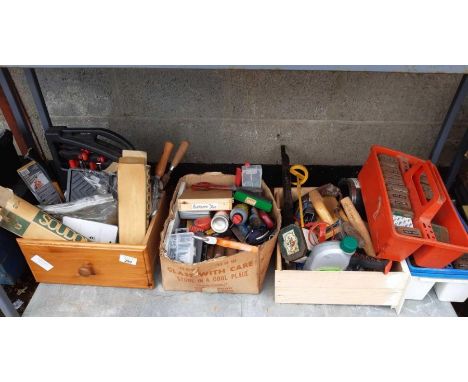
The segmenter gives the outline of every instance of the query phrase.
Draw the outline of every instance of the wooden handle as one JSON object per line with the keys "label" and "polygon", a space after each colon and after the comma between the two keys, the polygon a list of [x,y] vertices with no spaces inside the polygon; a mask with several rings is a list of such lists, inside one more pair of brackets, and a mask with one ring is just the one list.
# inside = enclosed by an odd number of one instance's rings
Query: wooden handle
{"label": "wooden handle", "polygon": [[88,277],[92,275],[95,275],[95,273],[91,264],[89,263],[87,263],[78,269],[79,276]]}
{"label": "wooden handle", "polygon": [[328,210],[326,206],[322,197],[318,191],[314,189],[314,190],[310,191],[309,194],[309,198],[315,210],[320,218],[325,222],[331,225],[335,223],[336,219],[334,219],[330,212]]}
{"label": "wooden handle", "polygon": [[171,168],[175,168],[180,162],[185,154],[189,146],[189,142],[187,141],[182,141],[178,149],[175,154],[173,159],[171,163]]}
{"label": "wooden handle", "polygon": [[258,247],[238,242],[235,241],[218,238],[217,237],[217,242],[216,244],[223,247],[237,249],[241,251],[245,251],[249,252],[258,253]]}
{"label": "wooden handle", "polygon": [[364,250],[368,256],[376,257],[376,253],[375,253],[369,233],[366,226],[359,213],[356,209],[354,205],[349,197],[344,197],[346,198],[341,199],[341,203],[351,225],[356,229],[363,239],[365,243]]}
{"label": "wooden handle", "polygon": [[172,142],[168,141],[167,140],[164,144],[163,152],[162,153],[160,159],[158,163],[155,171],[155,175],[160,178],[163,176],[171,153],[174,146]]}

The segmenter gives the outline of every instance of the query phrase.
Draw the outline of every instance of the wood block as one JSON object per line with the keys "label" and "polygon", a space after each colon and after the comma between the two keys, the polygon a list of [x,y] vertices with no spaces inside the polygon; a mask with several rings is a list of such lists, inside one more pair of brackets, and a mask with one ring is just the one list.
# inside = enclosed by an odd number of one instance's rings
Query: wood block
{"label": "wood block", "polygon": [[136,152],[135,156],[131,156],[132,151],[127,151],[127,156],[120,158],[118,169],[118,210],[119,232],[119,244],[142,244],[146,232],[148,221],[148,200],[150,193],[148,188],[149,180],[149,172],[146,164],[146,160],[140,152]]}

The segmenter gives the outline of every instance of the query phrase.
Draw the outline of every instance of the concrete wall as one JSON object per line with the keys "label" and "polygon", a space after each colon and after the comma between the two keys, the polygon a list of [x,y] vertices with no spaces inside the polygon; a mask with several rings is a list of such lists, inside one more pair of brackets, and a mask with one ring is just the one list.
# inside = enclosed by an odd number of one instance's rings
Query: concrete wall
{"label": "concrete wall", "polygon": [[[72,127],[102,127],[111,129],[127,137],[140,149],[148,151],[151,160],[157,160],[161,151],[161,143],[167,139],[177,142],[188,138],[192,144],[186,157],[186,162],[220,163],[237,163],[245,161],[264,163],[280,163],[279,144],[286,144],[292,161],[313,164],[360,165],[366,159],[370,144],[382,144],[422,157],[428,156],[461,77],[456,74],[427,74],[234,70],[184,70],[97,68],[79,69],[40,68],[37,73],[54,124]],[[12,69],[12,73],[36,128],[40,125],[21,69]],[[443,163],[447,163],[454,146],[468,126],[468,101],[445,150]]]}

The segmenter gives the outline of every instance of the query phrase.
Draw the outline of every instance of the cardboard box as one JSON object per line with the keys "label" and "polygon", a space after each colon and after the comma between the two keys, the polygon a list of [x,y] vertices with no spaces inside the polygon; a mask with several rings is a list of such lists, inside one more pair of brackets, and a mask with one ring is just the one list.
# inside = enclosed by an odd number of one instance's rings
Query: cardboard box
{"label": "cardboard box", "polygon": [[[402,269],[402,264],[394,261],[392,270],[387,274],[381,272],[361,271],[349,271],[331,272],[292,270],[283,269],[282,257],[278,246],[276,257],[275,286],[275,303],[331,304],[348,305],[374,305],[389,306],[400,312],[405,300],[405,293],[409,280],[409,274]],[[275,199],[278,206],[282,206],[283,198],[283,188],[274,188]],[[293,201],[297,200],[297,189],[292,189]],[[314,188],[302,188],[303,195]]]}
{"label": "cardboard box", "polygon": [[147,166],[146,153],[139,151],[124,150],[119,161],[118,170],[118,206],[119,244],[142,245],[148,225],[148,213],[151,208],[151,188],[149,180],[149,169]]}
{"label": "cardboard box", "polygon": [[60,240],[84,242],[88,241],[85,237],[81,235],[33,205],[15,195],[11,189],[5,188],[0,186],[0,226],[21,237],[34,239],[47,240]]}
{"label": "cardboard box", "polygon": [[165,290],[192,291],[219,293],[247,293],[256,294],[260,292],[276,242],[281,222],[280,211],[274,201],[273,196],[266,184],[262,182],[262,187],[267,198],[273,201],[273,208],[272,213],[276,226],[273,237],[260,246],[258,253],[240,252],[232,256],[218,258],[194,264],[186,264],[174,261],[167,257],[167,238],[175,217],[177,206],[177,197],[184,181],[187,187],[194,183],[205,182],[228,185],[234,185],[234,176],[217,173],[207,173],[199,175],[187,175],[180,179],[170,205],[169,215],[163,228],[160,250],[160,256],[163,286]]}

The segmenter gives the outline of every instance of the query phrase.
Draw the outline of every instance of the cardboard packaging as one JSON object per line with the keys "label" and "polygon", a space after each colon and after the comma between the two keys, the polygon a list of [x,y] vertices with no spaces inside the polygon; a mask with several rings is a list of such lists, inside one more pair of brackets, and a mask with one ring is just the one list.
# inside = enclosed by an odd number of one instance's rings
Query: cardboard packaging
{"label": "cardboard packaging", "polygon": [[177,211],[177,196],[184,182],[187,190],[192,183],[207,182],[226,185],[234,185],[235,176],[227,175],[219,173],[206,173],[201,175],[189,174],[180,179],[171,202],[169,215],[165,223],[161,238],[160,253],[163,286],[165,290],[192,291],[216,293],[247,293],[256,294],[261,291],[264,280],[272,254],[274,250],[281,222],[280,211],[275,203],[271,192],[263,181],[262,187],[267,198],[273,202],[272,214],[275,221],[275,229],[271,239],[258,247],[258,253],[246,252],[240,252],[234,255],[216,258],[199,263],[187,264],[171,260],[167,255],[168,245],[168,236],[172,229]]}
{"label": "cardboard packaging", "polygon": [[36,198],[40,204],[57,204],[63,202],[62,196],[56,188],[56,186],[49,177],[43,168],[36,161],[32,161],[17,170],[19,175]]}
{"label": "cardboard packaging", "polygon": [[135,245],[142,244],[148,227],[148,214],[151,209],[151,188],[149,180],[149,169],[147,165],[146,152],[127,150],[123,150],[122,156],[119,161],[118,170],[118,211],[119,233],[119,243]]}
{"label": "cardboard packaging", "polygon": [[10,231],[19,236],[32,239],[77,241],[84,242],[88,241],[86,238],[60,222],[35,206],[16,196],[12,190],[0,186],[0,226]]}
{"label": "cardboard packaging", "polygon": [[63,223],[74,230],[87,238],[92,241],[102,243],[116,243],[118,227],[114,225],[106,224],[89,220],[81,219],[65,216],[63,218]]}

